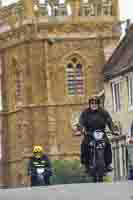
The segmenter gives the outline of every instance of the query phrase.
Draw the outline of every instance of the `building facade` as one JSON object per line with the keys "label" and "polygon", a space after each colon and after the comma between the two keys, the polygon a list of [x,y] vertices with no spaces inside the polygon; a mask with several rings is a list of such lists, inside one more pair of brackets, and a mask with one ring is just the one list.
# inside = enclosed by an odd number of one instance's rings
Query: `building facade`
{"label": "building facade", "polygon": [[17,3],[0,9],[0,17],[3,23],[1,27],[5,25],[9,29],[0,33],[0,57],[2,69],[2,84],[3,128],[4,132],[2,138],[2,142],[4,185],[13,187],[25,185],[26,171],[27,161],[32,151],[32,147],[37,144],[42,145],[47,153],[53,158],[79,158],[80,143],[80,139],[73,137],[72,130],[71,121],[86,105],[88,96],[103,90],[103,75],[102,71],[107,49],[115,45],[119,39],[120,33],[115,31],[113,27],[118,23],[118,0],[83,1],[77,0],[68,0],[63,3],[59,3],[59,1],[45,1],[43,4],[38,1],[26,0],[22,0]]}
{"label": "building facade", "polygon": [[114,52],[112,56],[105,65],[104,71],[105,79],[104,85],[106,98],[105,99],[105,107],[111,112],[112,116],[115,121],[119,122],[121,128],[121,132],[126,135],[130,137],[131,136],[133,136],[133,57],[133,52],[132,54],[133,46],[133,25],[130,25],[129,29],[124,38],[123,38]]}

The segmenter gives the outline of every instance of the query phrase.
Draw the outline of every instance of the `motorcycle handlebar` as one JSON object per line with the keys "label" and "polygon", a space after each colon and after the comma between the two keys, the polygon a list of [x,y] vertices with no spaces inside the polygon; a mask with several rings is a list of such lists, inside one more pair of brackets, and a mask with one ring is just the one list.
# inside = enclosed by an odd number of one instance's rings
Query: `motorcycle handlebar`
{"label": "motorcycle handlebar", "polygon": [[[76,136],[87,135],[87,133],[85,129],[85,128],[78,127],[77,132],[76,130],[74,136]],[[116,132],[109,131],[105,131],[106,134],[110,134],[116,136],[120,136],[120,133]]]}
{"label": "motorcycle handlebar", "polygon": [[[120,134],[116,132],[106,131],[105,132],[106,134],[110,134],[116,136],[120,136]],[[84,134],[85,136],[86,132],[85,129],[84,131],[83,129],[82,134]]]}
{"label": "motorcycle handlebar", "polygon": [[116,132],[106,131],[104,131],[108,134],[110,134],[115,136],[119,136],[120,134]]}

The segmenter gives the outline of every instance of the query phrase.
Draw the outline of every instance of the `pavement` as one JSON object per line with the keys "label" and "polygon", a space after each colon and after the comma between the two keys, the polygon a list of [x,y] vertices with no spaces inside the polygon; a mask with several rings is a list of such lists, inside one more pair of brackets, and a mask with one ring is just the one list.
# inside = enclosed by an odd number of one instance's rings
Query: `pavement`
{"label": "pavement", "polygon": [[120,182],[116,183],[86,183],[88,184],[83,183],[79,184],[57,185],[43,187],[39,187],[29,188],[31,187],[24,188],[4,189],[0,189],[0,199],[3,200],[133,200],[133,182],[124,182],[118,183]]}

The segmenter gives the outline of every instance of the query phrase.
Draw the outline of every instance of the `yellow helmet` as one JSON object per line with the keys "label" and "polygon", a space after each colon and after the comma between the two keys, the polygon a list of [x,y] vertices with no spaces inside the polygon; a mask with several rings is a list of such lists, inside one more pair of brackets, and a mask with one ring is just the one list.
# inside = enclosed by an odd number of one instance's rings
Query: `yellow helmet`
{"label": "yellow helmet", "polygon": [[35,146],[33,149],[33,153],[43,153],[43,150],[42,146]]}

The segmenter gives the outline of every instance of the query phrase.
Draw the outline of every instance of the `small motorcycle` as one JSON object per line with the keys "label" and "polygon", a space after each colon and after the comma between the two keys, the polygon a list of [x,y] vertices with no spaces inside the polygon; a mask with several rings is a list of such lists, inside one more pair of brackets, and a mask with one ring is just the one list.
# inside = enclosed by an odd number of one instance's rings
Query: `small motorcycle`
{"label": "small motorcycle", "polygon": [[45,173],[45,169],[40,167],[36,168],[36,173],[35,171],[37,184],[39,186],[47,184],[45,182],[45,177],[44,179]]}
{"label": "small motorcycle", "polygon": [[105,173],[105,165],[104,156],[105,146],[105,142],[104,138],[105,134],[103,131],[99,130],[95,130],[92,134],[92,139],[88,145],[89,145],[90,156],[91,158],[89,164],[90,162],[89,168],[89,172],[93,179],[93,182],[103,182],[103,178]]}

